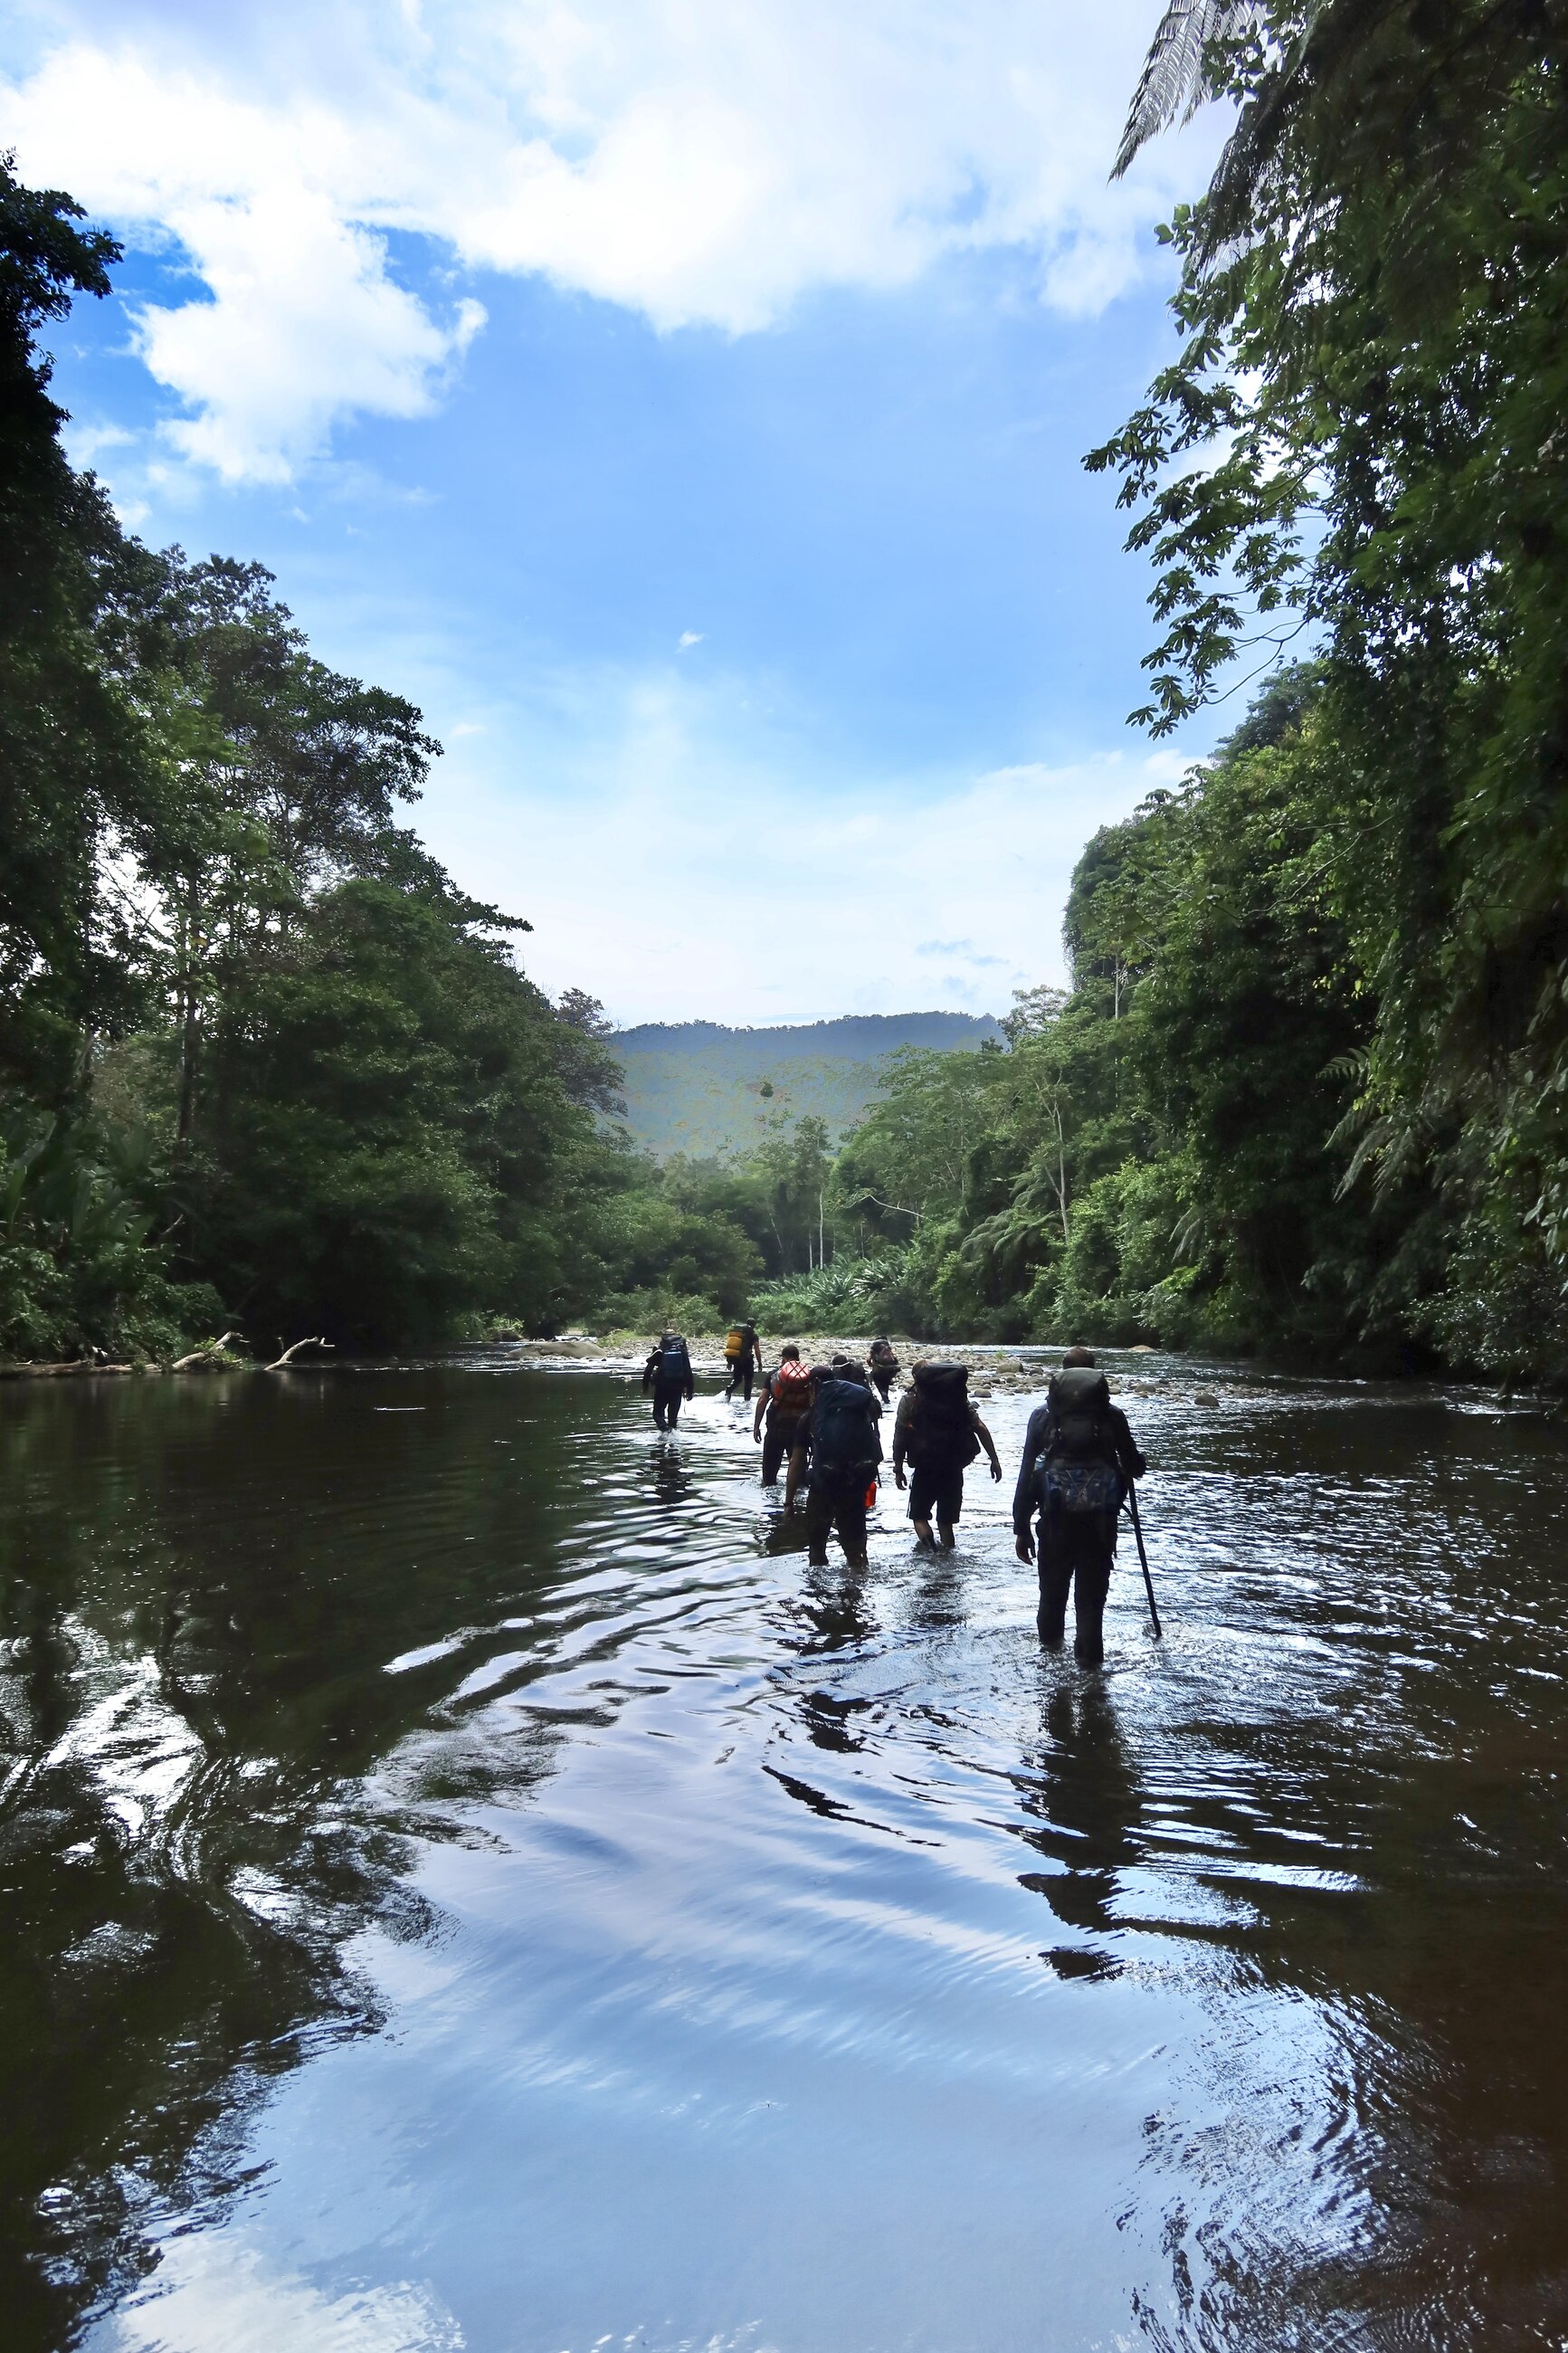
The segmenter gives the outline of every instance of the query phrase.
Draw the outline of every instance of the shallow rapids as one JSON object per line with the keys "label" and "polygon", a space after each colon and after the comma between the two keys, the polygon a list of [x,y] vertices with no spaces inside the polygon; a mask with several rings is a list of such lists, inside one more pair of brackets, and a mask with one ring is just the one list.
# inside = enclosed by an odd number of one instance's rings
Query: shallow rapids
{"label": "shallow rapids", "polygon": [[673,1440],[656,1438],[634,1381],[608,1372],[522,1372],[500,1356],[421,1368],[9,1388],[0,1423],[5,1942],[0,1957],[7,2337],[16,2353],[590,2353],[605,2347],[790,2353],[1099,2353],[1099,2348],[1500,2348],[1568,2343],[1568,1990],[1565,1429],[1474,1396],[1223,1377],[1146,1358],[1111,1377],[1152,1467],[1142,1499],[1167,1640],[1153,1644],[1129,1539],[1112,1585],[1103,1677],[1038,1651],[1032,1575],[1012,1555],[1010,1484],[1030,1398],[985,1400],[1009,1482],[971,1470],[957,1555],[918,1557],[887,1472],[865,1577],[814,1569],[756,1483],[750,1413],[703,1385]]}

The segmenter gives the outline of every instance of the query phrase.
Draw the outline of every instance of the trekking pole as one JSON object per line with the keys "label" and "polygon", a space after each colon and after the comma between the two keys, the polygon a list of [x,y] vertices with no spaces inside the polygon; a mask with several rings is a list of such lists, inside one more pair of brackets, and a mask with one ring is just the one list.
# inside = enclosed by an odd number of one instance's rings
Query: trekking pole
{"label": "trekking pole", "polygon": [[1156,1603],[1141,1525],[1134,1482],[1129,1480],[1128,1500],[1152,1618],[1153,1637],[1157,1641],[1163,1639],[1163,1630]]}

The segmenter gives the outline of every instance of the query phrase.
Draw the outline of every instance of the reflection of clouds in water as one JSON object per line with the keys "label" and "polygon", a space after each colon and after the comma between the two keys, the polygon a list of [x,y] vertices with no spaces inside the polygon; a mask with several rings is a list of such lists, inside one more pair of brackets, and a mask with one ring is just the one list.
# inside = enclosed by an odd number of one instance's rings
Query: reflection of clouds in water
{"label": "reflection of clouds in water", "polygon": [[[1167,1641],[1149,1642],[1135,1559],[1112,1582],[1110,1674],[1041,1659],[1002,1500],[980,1493],[956,1559],[916,1555],[888,1490],[866,1577],[803,1562],[804,1526],[761,1493],[748,1420],[702,1396],[675,1440],[655,1440],[633,1384],[531,1380],[548,1448],[500,1383],[447,1373],[441,1451],[392,1457],[364,1511],[366,1415],[313,1418],[301,1453],[248,1425],[150,1555],[121,1567],[119,1470],[83,1517],[79,1443],[61,1457],[59,1521],[28,1541],[47,1563],[6,1667],[56,1828],[16,1860],[56,1941],[27,1948],[70,2008],[34,2089],[40,2248],[68,2276],[53,2344],[140,2279],[135,2302],[87,2326],[92,2353],[456,2353],[463,2341],[511,2347],[526,2295],[531,2353],[616,2348],[710,2353],[817,2342],[829,2307],[837,2342],[969,2343],[979,2307],[991,2353],[1134,2342],[1166,2352],[1513,2341],[1494,2311],[1516,2274],[1542,2327],[1561,2237],[1552,2025],[1563,1985],[1550,1891],[1560,1725],[1550,1698],[1564,1638],[1549,1489],[1503,1592],[1437,1546],[1465,1535],[1449,1427],[1436,1501],[1389,1486],[1389,1431],[1314,1415],[1182,1435],[1175,1404],[1140,1409],[1169,1468],[1149,1496],[1156,1573],[1173,1587]],[[102,2123],[134,2160],[123,2208],[79,2196],[75,2134],[100,2081]],[[417,2240],[375,2238],[379,2154],[395,2138]],[[711,2306],[716,2232],[763,2337]],[[342,2042],[327,2072],[289,2064],[395,2008],[398,2033]],[[985,1410],[1001,1445],[1016,1449],[1030,1399],[1000,1395]],[[132,1878],[100,1816],[145,1822]],[[1507,1610],[1510,1684],[1472,1624]],[[771,2252],[781,2212],[813,2260],[790,2271]],[[162,2059],[172,1997],[203,2029]],[[331,1557],[348,1606],[321,1607],[319,1561]],[[234,2212],[238,2154],[266,2192]]]}
{"label": "reflection of clouds in water", "polygon": [[203,1756],[202,1743],[189,1724],[163,1697],[159,1661],[147,1652],[128,1660],[95,1630],[73,1615],[61,1621],[60,1635],[77,1662],[71,1674],[79,1708],[68,1729],[38,1763],[39,1772],[75,1767],[93,1785],[106,1812],[115,1817],[132,1839],[147,1839],[180,1796]]}
{"label": "reflection of clouds in water", "polygon": [[153,2293],[124,2308],[115,2321],[116,2353],[459,2353],[467,2341],[456,2321],[427,2288],[404,2282],[330,2298],[298,2274],[267,2275],[258,2251],[227,2239],[177,2239],[165,2245]]}

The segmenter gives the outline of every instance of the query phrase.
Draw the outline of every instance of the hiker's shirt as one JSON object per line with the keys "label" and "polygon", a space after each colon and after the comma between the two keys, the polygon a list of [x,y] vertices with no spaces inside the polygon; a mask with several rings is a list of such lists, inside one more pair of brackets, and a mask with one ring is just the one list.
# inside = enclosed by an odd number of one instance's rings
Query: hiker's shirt
{"label": "hiker's shirt", "polygon": [[[1048,1516],[1041,1508],[1038,1464],[1049,1437],[1052,1411],[1049,1402],[1036,1409],[1028,1421],[1013,1505],[1014,1525],[1016,1535],[1028,1535],[1036,1513],[1040,1511],[1041,1533],[1045,1534]],[[1105,1457],[1112,1461],[1127,1487],[1147,1466],[1131,1435],[1126,1415],[1112,1403],[1104,1410]],[[1116,1514],[1091,1515],[1109,1553],[1116,1549],[1118,1522]]]}

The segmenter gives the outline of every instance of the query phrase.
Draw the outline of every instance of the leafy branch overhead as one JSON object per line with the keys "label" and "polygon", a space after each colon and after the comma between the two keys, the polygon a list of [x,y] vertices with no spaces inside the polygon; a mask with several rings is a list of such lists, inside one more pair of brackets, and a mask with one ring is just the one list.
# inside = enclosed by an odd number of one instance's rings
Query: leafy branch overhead
{"label": "leafy branch overhead", "polygon": [[1152,693],[1134,717],[1164,734],[1240,677],[1296,649],[1320,663],[1324,829],[1352,969],[1375,1014],[1355,1119],[1359,1169],[1391,1189],[1425,1168],[1475,1203],[1491,1256],[1560,1263],[1568,1246],[1568,545],[1561,523],[1568,484],[1568,143],[1563,141],[1565,0],[1336,0],[1243,8],[1174,1],[1161,22],[1130,116],[1118,168],[1149,138],[1209,97],[1234,106],[1236,124],[1207,193],[1165,231],[1183,270],[1172,308],[1182,347],[1137,413],[1087,463],[1118,474],[1132,548],[1154,565]]}

